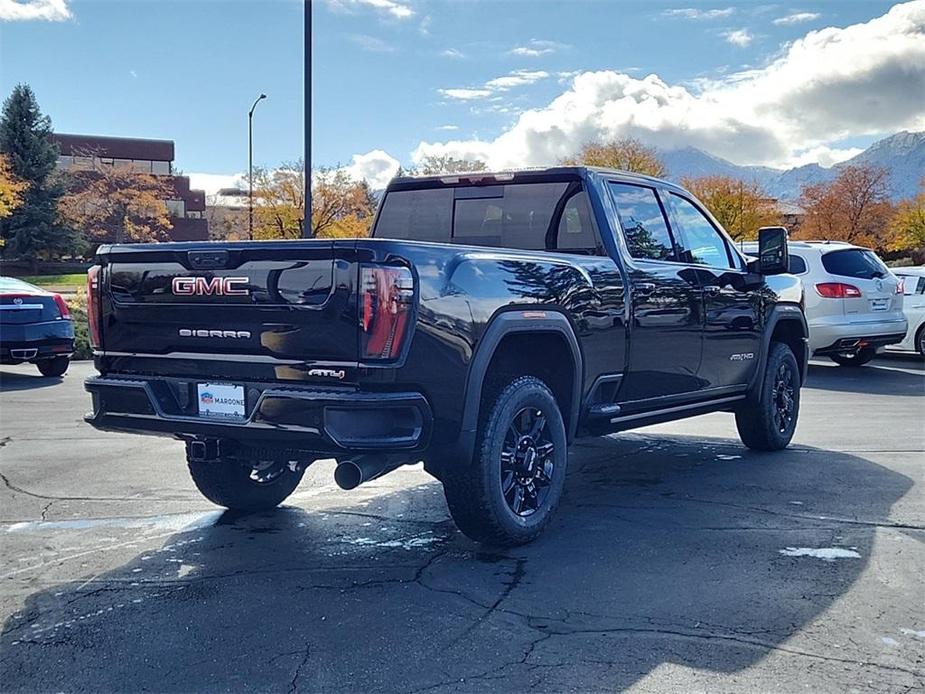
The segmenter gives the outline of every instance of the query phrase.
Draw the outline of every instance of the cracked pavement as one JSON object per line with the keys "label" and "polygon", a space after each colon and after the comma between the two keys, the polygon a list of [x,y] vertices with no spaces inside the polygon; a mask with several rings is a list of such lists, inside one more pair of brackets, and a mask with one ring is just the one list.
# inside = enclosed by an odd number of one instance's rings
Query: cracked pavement
{"label": "cracked pavement", "polygon": [[[3,367],[0,373],[0,687],[4,691],[178,692],[197,691],[475,692],[480,691],[633,691],[892,692],[925,689],[925,369],[917,360],[891,355],[855,371],[813,363],[794,445],[780,454],[752,454],[739,444],[731,415],[716,414],[606,438],[579,440],[571,450],[565,500],[549,530],[533,545],[512,550],[476,546],[458,532],[448,517],[440,486],[415,465],[346,493],[334,487],[332,461],[317,462],[283,509],[249,516],[222,513],[198,495],[186,473],[182,445],[169,439],[97,433],[80,420],[89,403],[81,384],[93,365],[78,362],[63,380],[39,378],[32,367]],[[849,556],[835,559],[781,554],[786,548],[841,549]]]}

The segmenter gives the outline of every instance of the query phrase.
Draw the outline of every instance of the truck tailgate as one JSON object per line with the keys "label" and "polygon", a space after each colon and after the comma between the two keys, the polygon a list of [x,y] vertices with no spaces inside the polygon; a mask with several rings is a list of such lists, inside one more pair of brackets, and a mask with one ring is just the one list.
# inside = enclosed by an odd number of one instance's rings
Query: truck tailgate
{"label": "truck tailgate", "polygon": [[[103,344],[107,356],[133,359],[156,360],[155,373],[186,371],[163,366],[170,360],[206,358],[213,362],[261,363],[272,368],[259,371],[278,380],[305,378],[291,368],[318,363],[356,366],[358,346],[358,324],[355,291],[357,272],[354,241],[307,240],[296,243],[265,243],[225,244],[215,249],[202,244],[165,244],[110,248],[102,252]],[[149,370],[140,363],[133,362],[128,370]]]}

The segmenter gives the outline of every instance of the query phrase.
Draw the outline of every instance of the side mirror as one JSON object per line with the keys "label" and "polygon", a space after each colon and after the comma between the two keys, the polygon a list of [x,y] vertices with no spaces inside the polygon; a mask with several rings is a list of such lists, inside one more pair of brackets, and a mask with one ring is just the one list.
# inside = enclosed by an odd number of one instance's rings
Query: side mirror
{"label": "side mirror", "polygon": [[763,227],[758,230],[759,242],[759,248],[758,271],[764,275],[774,275],[789,272],[788,230],[784,227],[776,226],[774,227]]}

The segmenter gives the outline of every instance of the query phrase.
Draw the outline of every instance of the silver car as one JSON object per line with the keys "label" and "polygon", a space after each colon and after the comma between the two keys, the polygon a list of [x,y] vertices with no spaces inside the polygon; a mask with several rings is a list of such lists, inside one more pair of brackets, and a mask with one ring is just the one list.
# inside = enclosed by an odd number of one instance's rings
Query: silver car
{"label": "silver car", "polygon": [[[809,329],[810,354],[816,356],[828,356],[841,366],[859,366],[869,361],[885,346],[902,342],[907,332],[907,320],[903,312],[902,283],[884,264],[872,250],[837,241],[792,241],[788,244],[791,273],[802,279],[805,293],[805,312]],[[743,251],[753,254],[757,253],[757,244],[744,244]]]}

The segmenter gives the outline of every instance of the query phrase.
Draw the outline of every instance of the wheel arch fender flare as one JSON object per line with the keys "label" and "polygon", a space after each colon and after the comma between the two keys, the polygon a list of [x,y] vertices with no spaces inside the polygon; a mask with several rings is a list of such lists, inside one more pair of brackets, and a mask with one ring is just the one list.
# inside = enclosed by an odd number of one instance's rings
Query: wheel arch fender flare
{"label": "wheel arch fender flare", "polygon": [[478,425],[482,392],[489,365],[503,339],[511,334],[532,333],[553,333],[563,336],[571,355],[574,377],[572,383],[570,409],[562,413],[565,420],[567,437],[570,443],[577,429],[580,410],[583,373],[583,361],[579,342],[572,325],[563,312],[545,307],[531,310],[517,309],[500,312],[491,319],[477,345],[468,370],[460,435],[466,451],[471,451]]}
{"label": "wheel arch fender flare", "polygon": [[766,322],[761,340],[758,366],[749,385],[749,397],[758,397],[769,355],[771,340],[779,323],[786,321],[798,323],[800,327],[802,347],[802,354],[794,354],[801,366],[800,380],[801,386],[805,383],[808,371],[809,351],[808,340],[809,330],[803,310],[796,304],[781,303],[774,306],[771,310]]}

